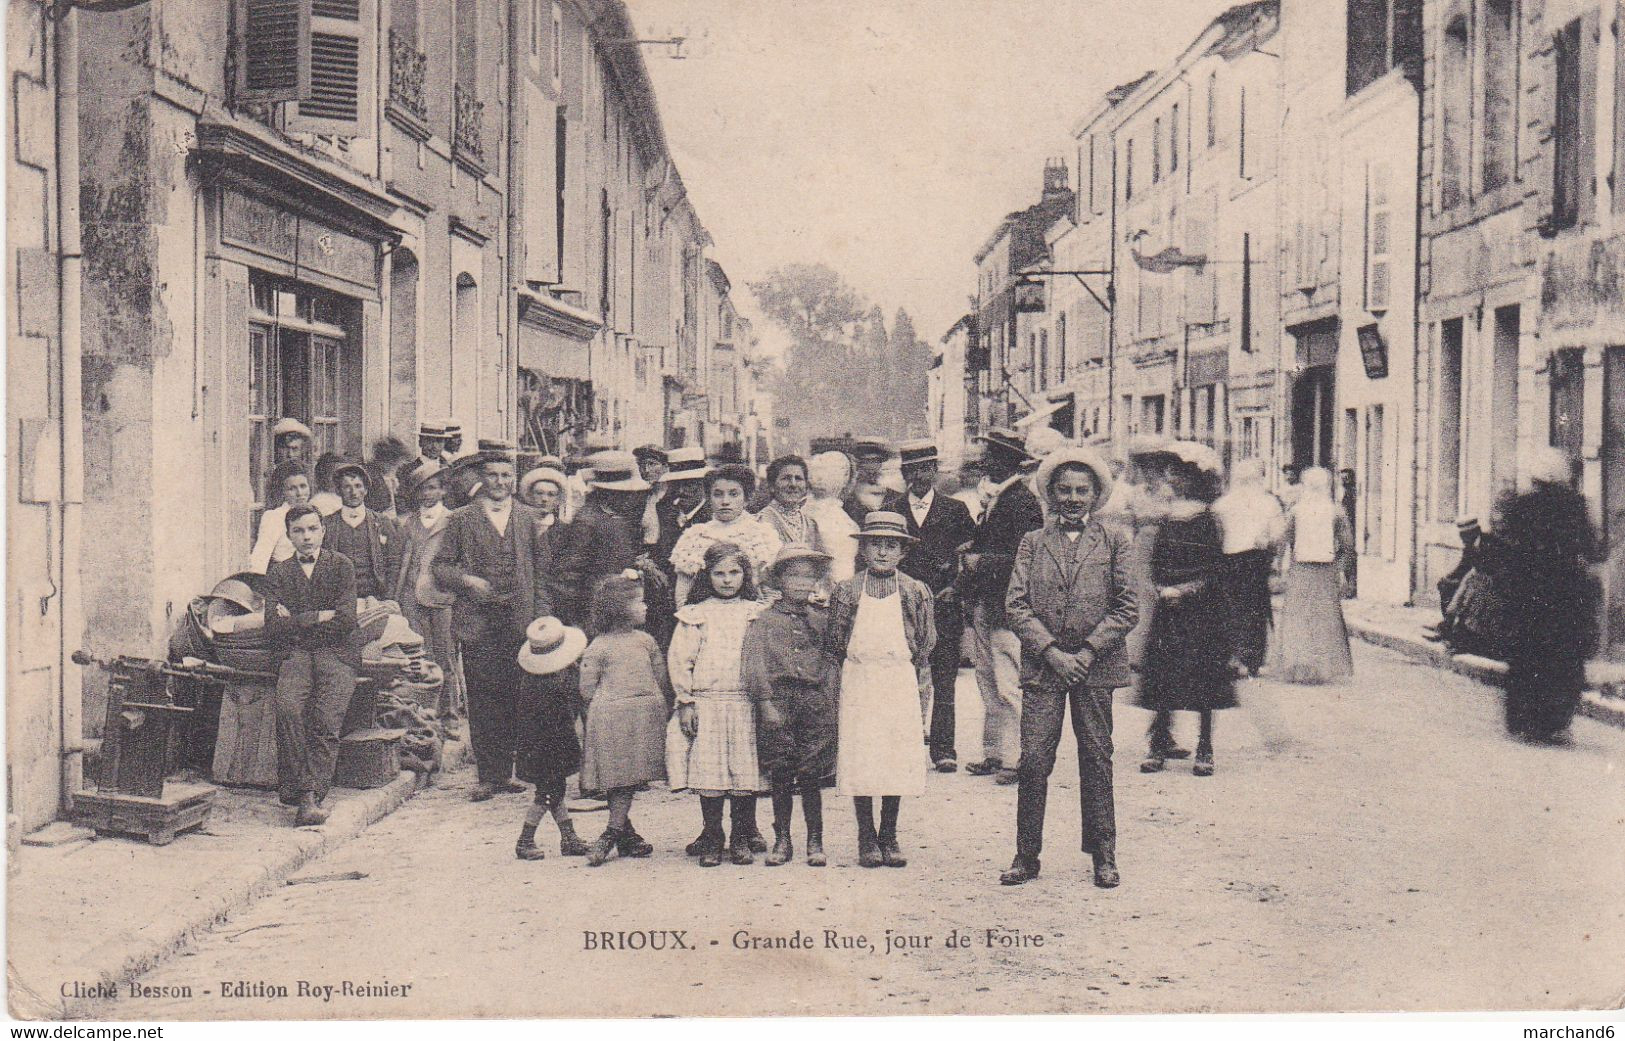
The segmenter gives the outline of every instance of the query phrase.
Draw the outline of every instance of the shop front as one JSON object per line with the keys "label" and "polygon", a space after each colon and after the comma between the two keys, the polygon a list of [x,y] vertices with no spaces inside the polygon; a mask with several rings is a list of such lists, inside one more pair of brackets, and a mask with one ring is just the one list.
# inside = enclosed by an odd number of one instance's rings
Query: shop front
{"label": "shop front", "polygon": [[592,339],[602,324],[597,317],[549,297],[522,294],[520,298],[519,345],[519,394],[520,448],[525,451],[568,457],[583,445],[593,425],[598,407],[596,388],[591,378],[590,359]]}

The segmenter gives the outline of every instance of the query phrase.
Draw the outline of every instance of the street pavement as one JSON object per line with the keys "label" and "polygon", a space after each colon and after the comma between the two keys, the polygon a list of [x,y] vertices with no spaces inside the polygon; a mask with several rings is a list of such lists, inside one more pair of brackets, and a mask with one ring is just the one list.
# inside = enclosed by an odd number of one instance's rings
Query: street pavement
{"label": "street pavement", "polygon": [[[1249,681],[1239,708],[1218,717],[1216,776],[1194,778],[1186,760],[1155,776],[1137,771],[1148,714],[1119,700],[1116,712],[1120,889],[1095,890],[1078,843],[1076,758],[1067,738],[1052,783],[1043,877],[1019,889],[996,884],[1013,851],[1015,789],[963,774],[930,776],[925,797],[904,801],[900,836],[911,863],[902,870],[857,868],[854,824],[845,801],[826,796],[828,868],[806,867],[796,823],[797,860],[786,866],[699,868],[680,851],[699,829],[698,800],[661,791],[639,797],[632,818],[658,850],[653,858],[590,867],[558,856],[551,824],[541,826],[547,860],[521,863],[511,854],[527,796],[468,804],[469,771],[420,796],[281,890],[247,908],[138,983],[188,997],[122,998],[99,1007],[107,1019],[309,1018],[1253,1011],[1617,1007],[1625,1002],[1625,731],[1578,718],[1571,749],[1528,748],[1503,737],[1495,693],[1469,680],[1357,644],[1354,682],[1318,688]],[[969,671],[959,681],[961,761],[976,757],[981,715]],[[285,987],[287,997],[222,997],[226,981]],[[806,938],[809,948],[739,949],[739,937]],[[577,818],[587,839],[603,828],[602,813]],[[1176,723],[1182,742],[1194,742],[1194,718]],[[642,947],[604,951],[604,935]],[[888,954],[886,933],[914,939]]]}

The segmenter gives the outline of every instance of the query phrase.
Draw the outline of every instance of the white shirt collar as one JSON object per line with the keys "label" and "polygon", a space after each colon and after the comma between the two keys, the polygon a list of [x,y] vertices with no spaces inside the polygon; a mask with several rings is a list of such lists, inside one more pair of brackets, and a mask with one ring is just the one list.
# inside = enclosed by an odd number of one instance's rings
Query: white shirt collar
{"label": "white shirt collar", "polygon": [[319,561],[322,550],[318,549],[312,556],[312,562],[306,563],[302,560],[298,560],[297,553],[295,558],[307,578],[313,577],[314,568]]}
{"label": "white shirt collar", "polygon": [[365,521],[367,509],[364,505],[353,508],[346,506],[342,506],[339,512],[344,522],[351,527],[358,527]]}
{"label": "white shirt collar", "polygon": [[499,503],[482,496],[479,501],[487,518],[500,535],[505,535],[512,513],[513,500],[511,497]]}
{"label": "white shirt collar", "polygon": [[445,505],[441,502],[431,507],[419,510],[419,520],[426,527],[431,527],[438,522],[447,512]]}

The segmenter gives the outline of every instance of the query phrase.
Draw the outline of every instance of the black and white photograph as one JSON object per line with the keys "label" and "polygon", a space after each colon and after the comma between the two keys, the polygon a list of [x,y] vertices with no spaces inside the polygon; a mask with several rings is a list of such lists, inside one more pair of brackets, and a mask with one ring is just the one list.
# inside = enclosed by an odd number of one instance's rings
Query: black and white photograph
{"label": "black and white photograph", "polygon": [[1625,0],[5,0],[5,710],[6,1014],[35,1024],[366,1023],[484,1020],[746,1020],[771,1031],[786,1017],[923,1017],[907,1029],[1026,1033],[1007,1017],[1069,1016],[1067,1035],[1136,1018],[1185,1033],[1294,1013],[1500,1014],[1498,1037],[1611,1038],[1625,1001]]}

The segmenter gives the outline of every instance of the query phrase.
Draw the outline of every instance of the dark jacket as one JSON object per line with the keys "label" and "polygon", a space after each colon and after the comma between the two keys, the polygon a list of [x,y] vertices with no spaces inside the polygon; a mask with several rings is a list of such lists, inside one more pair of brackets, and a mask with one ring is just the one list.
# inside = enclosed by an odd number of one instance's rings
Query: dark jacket
{"label": "dark jacket", "polygon": [[651,558],[661,569],[671,574],[671,555],[679,538],[688,528],[709,521],[711,517],[709,505],[702,502],[698,512],[685,523],[681,518],[681,510],[669,496],[658,501],[655,508],[659,530],[657,540],[651,552]]}
{"label": "dark jacket", "polygon": [[[896,576],[898,592],[902,602],[902,618],[904,631],[922,695],[931,691],[930,654],[936,640],[933,599],[930,592],[922,583],[900,572]],[[831,595],[829,620],[826,630],[826,653],[833,667],[838,671],[845,660],[866,573],[860,569],[854,577],[836,585]]]}
{"label": "dark jacket", "polygon": [[1137,604],[1130,573],[1132,539],[1127,533],[1092,519],[1073,545],[1056,520],[1022,538],[1013,567],[1006,602],[1009,628],[1020,638],[1022,646],[1022,682],[1026,685],[1061,685],[1061,681],[1044,660],[1044,652],[1053,645],[1070,654],[1087,647],[1096,655],[1086,682],[1090,687],[1119,687],[1131,683],[1125,639],[1137,620]]}
{"label": "dark jacket", "polygon": [[590,498],[568,524],[551,528],[545,551],[546,565],[541,571],[542,593],[545,607],[567,625],[581,627],[590,621],[592,595],[596,584],[607,576],[631,568],[638,554],[628,521]]}
{"label": "dark jacket", "polygon": [[[319,552],[311,575],[307,578],[297,556],[272,563],[268,568],[264,585],[265,630],[280,657],[297,650],[331,649],[343,651],[347,663],[359,669],[360,660],[359,647],[354,639],[357,629],[355,572],[352,562],[342,554],[324,550]],[[318,612],[334,610],[334,618],[324,622],[317,621]],[[286,607],[286,617],[277,609]]]}
{"label": "dark jacket", "polygon": [[887,498],[881,509],[900,514],[905,520],[908,532],[920,540],[909,546],[899,566],[899,570],[923,583],[937,596],[953,585],[958,573],[958,548],[975,538],[976,526],[963,502],[939,492],[935,494],[923,524],[917,524],[910,507],[908,493],[895,493]]}
{"label": "dark jacket", "polygon": [[[372,548],[372,572],[381,599],[388,599],[397,585],[404,546],[394,521],[369,507],[361,526]],[[342,510],[322,518],[325,531],[324,545],[333,546],[336,528],[344,525]]]}
{"label": "dark jacket", "polygon": [[969,571],[966,598],[968,603],[980,604],[989,609],[993,623],[1002,626],[1007,591],[1018,548],[1024,535],[1044,526],[1043,512],[1037,498],[1028,486],[1027,477],[1021,476],[1005,488],[992,502],[977,528],[970,552],[981,556],[977,566]]}
{"label": "dark jacket", "polygon": [[487,563],[495,558],[502,541],[477,500],[451,512],[431,566],[436,585],[457,597],[453,610],[453,632],[464,643],[474,643],[503,632],[524,631],[542,612],[538,584],[544,531],[537,513],[523,502],[513,501],[508,533],[512,538],[512,581],[506,590],[494,590],[491,599],[477,600],[463,584],[465,575],[489,578]]}

